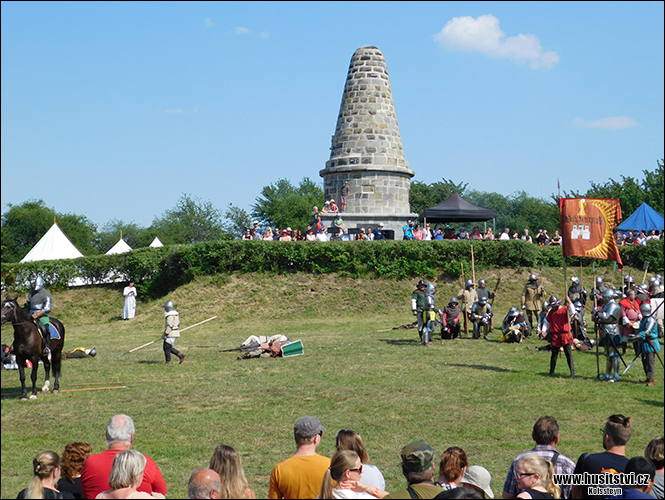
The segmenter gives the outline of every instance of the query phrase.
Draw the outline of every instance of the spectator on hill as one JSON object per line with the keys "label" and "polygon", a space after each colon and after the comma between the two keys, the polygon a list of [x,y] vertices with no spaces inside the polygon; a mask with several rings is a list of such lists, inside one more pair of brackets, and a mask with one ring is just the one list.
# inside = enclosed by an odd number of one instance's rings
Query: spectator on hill
{"label": "spectator on hill", "polygon": [[464,227],[460,227],[459,229],[459,233],[457,235],[457,239],[461,239],[464,240],[469,239],[469,235]]}
{"label": "spectator on hill", "polygon": [[403,231],[403,239],[406,240],[412,240],[414,239],[413,230],[413,224],[412,220],[407,220],[406,226],[405,224],[402,229]]}
{"label": "spectator on hill", "polygon": [[275,466],[272,470],[268,495],[269,499],[311,499],[316,497],[320,491],[323,477],[330,464],[330,459],[317,454],[317,449],[320,445],[323,433],[326,429],[317,418],[310,416],[305,416],[296,421],[294,428],[294,436],[296,443],[296,453],[291,457]]}
{"label": "spectator on hill", "polygon": [[55,452],[49,451],[45,451],[38,454],[33,460],[33,471],[34,475],[28,487],[18,493],[17,499],[28,499],[39,498],[54,499],[58,498],[67,499],[74,499],[73,495],[66,491],[62,492],[58,491],[56,485],[60,476],[60,461],[58,456]]}
{"label": "spectator on hill", "polygon": [[273,236],[272,228],[269,226],[268,226],[262,238],[263,240],[268,241],[272,241],[273,239],[274,234]]}
{"label": "spectator on hill", "polygon": [[359,499],[368,499],[383,498],[389,493],[372,485],[361,482],[361,476],[365,467],[362,463],[357,453],[351,450],[340,450],[335,453],[331,459],[331,463],[324,475],[319,495],[317,498],[324,499],[350,498]]}
{"label": "spectator on hill", "polygon": [[349,185],[349,181],[345,181],[345,182],[341,189],[340,190],[340,201],[341,211],[345,213],[347,206],[347,200],[349,193],[350,190]]}
{"label": "spectator on hill", "polygon": [[529,243],[533,243],[533,240],[529,233],[529,231],[528,229],[524,229],[524,233],[522,237],[521,236],[521,240]]}
{"label": "spectator on hill", "polygon": [[311,214],[312,220],[311,225],[314,226],[315,226],[319,218],[320,214],[319,210],[317,206],[314,206]]}
{"label": "spectator on hill", "polygon": [[469,464],[467,456],[463,449],[456,447],[450,447],[442,453],[439,469],[439,479],[435,484],[446,490],[454,489],[460,487],[461,482]]}
{"label": "spectator on hill", "polygon": [[544,246],[548,244],[549,240],[549,236],[547,235],[547,231],[543,229],[539,229],[536,239],[536,243],[540,246]]}
{"label": "spectator on hill", "polygon": [[384,224],[380,222],[377,227],[372,230],[373,240],[376,241],[384,239],[384,235],[383,230]]}
{"label": "spectator on hill", "polygon": [[645,450],[645,457],[650,459],[654,464],[656,468],[653,488],[649,494],[654,498],[664,499],[664,475],[665,467],[664,441],[663,437],[659,437],[652,440],[647,446]]}
{"label": "spectator on hill", "polygon": [[510,240],[511,239],[510,234],[510,232],[509,228],[505,228],[503,232],[499,238],[499,240],[504,241]]}
{"label": "spectator on hill", "polygon": [[258,220],[254,220],[253,223],[253,232],[260,237],[256,239],[261,239],[262,234],[262,230],[259,228],[259,224]]}
{"label": "spectator on hill", "polygon": [[219,493],[221,487],[219,475],[214,470],[206,468],[198,468],[192,473],[188,482],[187,493],[187,499],[216,499],[220,498]]}
{"label": "spectator on hill", "polygon": [[553,236],[549,242],[549,245],[558,246],[562,245],[562,239],[560,235],[558,230],[555,230],[554,236]]}
{"label": "spectator on hill", "polygon": [[340,239],[342,241],[350,241],[350,239],[351,239],[347,229],[342,227]]}
{"label": "spectator on hill", "polygon": [[221,488],[217,490],[219,495],[218,498],[227,499],[252,499],[256,498],[255,492],[249,486],[239,453],[232,446],[221,444],[214,449],[210,462],[209,467],[219,475],[220,483]]}
{"label": "spectator on hill", "polygon": [[279,241],[292,241],[291,234],[291,229],[292,228],[288,227],[282,231],[280,236]]}
{"label": "spectator on hill", "polygon": [[316,241],[317,238],[316,237],[315,229],[311,227],[310,227],[307,233],[306,238],[307,241]]}
{"label": "spectator on hill", "polygon": [[[101,453],[90,455],[86,460],[81,476],[82,487],[85,498],[94,499],[101,492],[109,489],[109,476],[114,458],[118,453],[131,449],[134,439],[135,427],[132,418],[126,415],[120,414],[112,417],[107,426],[106,435],[108,449]],[[160,471],[155,462],[151,458],[146,457],[147,462],[145,468],[142,481],[136,490],[150,493],[155,492],[166,495],[167,487]]]}
{"label": "spectator on hill", "polygon": [[98,499],[150,499],[155,498],[162,499],[166,498],[163,494],[155,492],[148,493],[139,491],[136,489],[142,482],[147,461],[145,456],[136,450],[128,449],[115,455],[109,475],[108,483],[111,489],[100,493],[95,497]]}
{"label": "spectator on hill", "polygon": [[[558,423],[554,417],[549,416],[545,416],[538,419],[533,427],[532,438],[535,442],[536,446],[530,450],[517,456],[510,466],[503,488],[503,499],[515,498],[521,490],[517,482],[516,469],[519,461],[529,454],[537,454],[553,464],[555,474],[572,474],[575,469],[575,463],[569,458],[561,454],[556,450],[560,439],[560,429]],[[563,486],[562,494],[564,498],[570,498],[571,486]]]}
{"label": "spectator on hill", "polygon": [[425,224],[425,228],[423,230],[423,241],[430,241],[433,239],[432,234],[432,232],[430,224]]}
{"label": "spectator on hill", "polygon": [[469,235],[469,239],[474,240],[481,240],[483,239],[483,235],[482,235],[478,226],[474,226],[472,233]]}
{"label": "spectator on hill", "polygon": [[305,241],[305,237],[302,232],[301,230],[295,230],[293,231],[292,240],[295,241]]}
{"label": "spectator on hill", "polygon": [[368,240],[366,232],[364,228],[361,228],[359,233],[356,236],[356,240]]}
{"label": "spectator on hill", "polygon": [[336,440],[336,447],[337,451],[348,450],[354,451],[360,459],[363,466],[360,481],[377,488],[381,490],[385,490],[385,480],[383,475],[379,469],[375,466],[370,464],[370,460],[362,439],[359,434],[352,430],[343,430],[339,430]]}
{"label": "spectator on hill", "polygon": [[656,231],[654,230],[650,230],[648,236],[647,234],[646,240],[648,241],[653,239],[658,240],[659,238]]}
{"label": "spectator on hill", "polygon": [[448,225],[445,229],[444,234],[444,239],[451,240],[456,240],[459,238],[458,237],[453,228],[449,226]]}
{"label": "spectator on hill", "polygon": [[252,240],[251,228],[247,228],[241,239],[244,241]]}
{"label": "spectator on hill", "polygon": [[339,212],[333,221],[333,226],[341,231],[342,230],[344,226],[344,222]]}
{"label": "spectator on hill", "polygon": [[434,498],[437,494],[441,493],[441,487],[435,485],[433,481],[434,471],[434,451],[430,446],[423,442],[414,441],[402,449],[401,454],[402,471],[407,483],[407,488],[392,493],[384,498],[405,499],[414,498],[429,499]]}
{"label": "spectator on hill", "polygon": [[276,225],[275,228],[273,232],[273,241],[279,241],[279,240],[281,236],[281,232],[280,230]]}
{"label": "spectator on hill", "polygon": [[559,499],[561,496],[561,488],[553,482],[554,469],[551,463],[538,454],[532,453],[526,455],[520,459],[515,469],[515,474],[518,485],[522,491],[517,496],[517,498],[526,499]]}
{"label": "spectator on hill", "polygon": [[66,491],[72,494],[75,499],[84,499],[80,476],[86,460],[88,456],[92,453],[93,448],[90,444],[81,442],[72,442],[66,445],[61,460],[61,475],[56,488],[61,491]]}
{"label": "spectator on hill", "polygon": [[643,234],[645,233],[641,231],[637,233],[636,238],[635,244],[638,245],[642,245],[646,246],[647,239],[645,234]]}
{"label": "spectator on hill", "polygon": [[334,199],[331,199],[329,203],[329,208],[330,212],[335,213],[339,213],[339,209]]}
{"label": "spectator on hill", "polygon": [[437,224],[433,232],[433,240],[442,240],[444,239],[444,235],[441,226],[441,224]]}
{"label": "spectator on hill", "polygon": [[474,465],[469,467],[468,467],[462,479],[461,484],[463,487],[467,487],[473,489],[483,497],[481,498],[494,498],[494,496],[490,486],[491,478],[489,471],[481,466]]}
{"label": "spectator on hill", "polygon": [[512,235],[511,239],[515,240],[519,240],[520,239],[518,233],[516,232]]}
{"label": "spectator on hill", "polygon": [[321,210],[320,213],[321,214],[331,213],[330,206],[330,201],[325,201],[324,206]]}
{"label": "spectator on hill", "polygon": [[316,234],[317,241],[326,242],[330,240],[325,224],[321,222],[319,231],[317,231],[317,236]]}
{"label": "spectator on hill", "polygon": [[485,234],[483,239],[486,241],[490,241],[495,240],[495,236],[494,236],[492,228],[487,228],[487,230]]}
{"label": "spectator on hill", "polygon": [[[589,473],[599,475],[603,472],[610,471],[615,474],[625,472],[625,468],[628,462],[626,455],[626,446],[632,434],[632,426],[630,417],[618,414],[610,416],[603,429],[603,447],[606,451],[602,453],[591,454],[585,453],[579,457],[574,473],[579,474]],[[581,486],[576,484],[572,488],[571,498],[579,499],[596,498],[603,498],[603,496],[594,496],[589,493],[589,488],[596,488],[603,485],[587,485]]]}
{"label": "spectator on hill", "polygon": [[634,235],[633,231],[629,231],[628,234],[628,235],[625,239],[623,244],[627,246],[631,246],[635,245],[636,241],[635,235]]}
{"label": "spectator on hill", "polygon": [[417,221],[414,225],[413,232],[413,239],[415,240],[422,241],[424,237],[424,235],[423,231],[418,222]]}

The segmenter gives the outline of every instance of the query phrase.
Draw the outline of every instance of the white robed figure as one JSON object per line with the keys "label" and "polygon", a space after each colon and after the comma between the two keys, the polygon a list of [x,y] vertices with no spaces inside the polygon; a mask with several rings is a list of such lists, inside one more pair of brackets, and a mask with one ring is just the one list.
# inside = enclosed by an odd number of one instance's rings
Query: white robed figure
{"label": "white robed figure", "polygon": [[135,317],[136,303],[136,298],[137,292],[135,287],[134,282],[130,281],[129,286],[125,287],[123,293],[125,298],[123,310],[123,320],[131,319]]}

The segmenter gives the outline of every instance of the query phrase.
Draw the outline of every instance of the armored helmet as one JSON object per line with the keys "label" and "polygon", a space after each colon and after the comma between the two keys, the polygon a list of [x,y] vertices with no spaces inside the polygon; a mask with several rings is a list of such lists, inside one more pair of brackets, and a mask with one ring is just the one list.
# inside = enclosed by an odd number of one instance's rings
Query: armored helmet
{"label": "armored helmet", "polygon": [[465,288],[469,288],[470,286],[474,286],[473,280],[469,279],[465,281]]}
{"label": "armored helmet", "polygon": [[422,279],[417,283],[417,287],[424,286],[426,286],[426,284],[425,280]]}
{"label": "armored helmet", "polygon": [[41,275],[37,275],[37,276],[34,283],[34,291],[38,291],[44,288],[45,284],[45,282],[42,276]]}
{"label": "armored helmet", "polygon": [[599,275],[596,279],[596,283],[597,285],[601,285],[603,282],[603,278],[600,276]]}
{"label": "armored helmet", "polygon": [[662,282],[660,281],[662,280],[656,279],[653,284],[655,286],[653,287],[657,287],[661,286]]}
{"label": "armored helmet", "polygon": [[481,296],[478,301],[479,304],[482,305],[488,304],[487,303],[487,297],[485,296]]}
{"label": "armored helmet", "polygon": [[519,315],[519,311],[517,307],[512,307],[509,309],[508,316],[511,317],[515,317]]}
{"label": "armored helmet", "polygon": [[638,292],[642,293],[646,293],[648,291],[648,287],[646,284],[642,283],[636,287]]}
{"label": "armored helmet", "polygon": [[450,300],[450,303],[458,304],[459,303],[457,298],[456,297],[452,297]]}
{"label": "armored helmet", "polygon": [[561,305],[561,301],[554,295],[552,295],[549,299],[549,303],[551,307]]}
{"label": "armored helmet", "polygon": [[649,283],[652,284],[653,284],[653,282],[657,279],[656,276],[651,277],[649,279]]}
{"label": "armored helmet", "polygon": [[640,312],[641,310],[643,316],[647,316],[651,315],[651,313],[652,309],[650,303],[646,302],[643,302],[640,307]]}
{"label": "armored helmet", "polygon": [[173,311],[174,309],[174,305],[172,301],[170,300],[164,304],[164,310],[167,312]]}
{"label": "armored helmet", "polygon": [[426,293],[427,295],[431,295],[431,296],[435,295],[436,291],[436,285],[432,283],[429,283],[427,286]]}
{"label": "armored helmet", "polygon": [[634,279],[631,275],[627,275],[624,277],[624,281],[627,285],[627,283],[634,283]]}
{"label": "armored helmet", "polygon": [[662,275],[658,274],[657,275],[656,273],[655,278],[658,280],[662,282]]}
{"label": "armored helmet", "polygon": [[545,301],[544,301],[542,305],[543,309],[549,309],[551,307],[549,302]]}
{"label": "armored helmet", "polygon": [[620,299],[623,297],[623,293],[618,289],[614,289],[613,292],[614,299]]}
{"label": "armored helmet", "polygon": [[531,273],[529,277],[529,281],[537,281],[538,279],[537,275],[535,273]]}
{"label": "armored helmet", "polygon": [[615,295],[616,291],[612,289],[609,289],[604,291],[602,295],[603,299],[604,302],[607,303],[615,299]]}
{"label": "armored helmet", "polygon": [[479,279],[478,285],[481,287],[484,287],[486,285],[486,281],[483,279]]}
{"label": "armored helmet", "polygon": [[571,282],[576,285],[578,285],[580,282],[579,277],[574,276],[571,278]]}
{"label": "armored helmet", "polygon": [[581,301],[577,300],[573,302],[573,304],[576,310],[579,311],[583,309],[583,305],[582,305]]}

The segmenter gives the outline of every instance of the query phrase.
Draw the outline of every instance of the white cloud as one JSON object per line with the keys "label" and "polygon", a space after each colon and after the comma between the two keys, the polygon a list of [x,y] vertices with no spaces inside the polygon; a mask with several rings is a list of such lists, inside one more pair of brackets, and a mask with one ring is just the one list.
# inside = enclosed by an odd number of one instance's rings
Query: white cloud
{"label": "white cloud", "polygon": [[619,116],[617,117],[610,117],[592,121],[588,121],[581,118],[577,118],[572,121],[572,124],[577,127],[588,128],[620,129],[633,127],[639,125],[636,120],[623,116]]}
{"label": "white cloud", "polygon": [[236,27],[234,31],[236,35],[249,35],[250,33],[249,29],[248,29],[244,27]]}
{"label": "white cloud", "polygon": [[509,59],[522,63],[528,62],[533,69],[543,68],[550,69],[559,62],[559,56],[554,52],[544,52],[539,39],[533,34],[521,34],[511,37],[506,37],[505,33],[500,29],[498,18],[490,14],[480,16],[476,19],[470,16],[455,17],[445,25],[441,32],[433,36],[445,49],[484,53],[491,57],[502,59]]}
{"label": "white cloud", "polygon": [[206,27],[214,27],[215,25],[211,17],[207,17],[204,22],[204,23]]}

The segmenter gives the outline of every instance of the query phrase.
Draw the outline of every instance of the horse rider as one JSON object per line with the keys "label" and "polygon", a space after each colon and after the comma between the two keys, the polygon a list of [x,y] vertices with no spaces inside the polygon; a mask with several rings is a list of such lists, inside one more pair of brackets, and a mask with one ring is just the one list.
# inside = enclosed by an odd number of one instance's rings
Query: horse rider
{"label": "horse rider", "polygon": [[50,292],[45,289],[45,282],[41,275],[37,275],[34,284],[34,289],[28,295],[27,301],[24,307],[29,310],[32,317],[42,336],[44,345],[42,354],[50,359],[51,355],[50,346],[50,323],[48,314],[50,313],[52,304],[52,296]]}
{"label": "horse rider", "polygon": [[573,276],[571,279],[572,284],[568,290],[568,295],[573,303],[580,301],[583,306],[587,303],[587,292],[585,288],[581,285],[579,277]]}
{"label": "horse rider", "polygon": [[422,336],[424,327],[423,312],[425,309],[426,304],[425,299],[426,287],[427,285],[425,281],[421,279],[417,284],[416,288],[413,292],[411,298],[411,306],[413,315],[417,317],[417,326],[419,335],[422,340]]}
{"label": "horse rider", "polygon": [[[612,382],[619,381],[620,360],[618,348],[621,343],[621,336],[619,326],[621,319],[621,307],[615,302],[615,291],[610,289],[603,292],[603,300],[604,304],[600,310],[594,310],[594,321],[598,324],[601,334],[601,344],[605,347],[606,365],[606,373],[602,376],[600,380],[608,380]],[[613,369],[615,377],[610,376]]]}
{"label": "horse rider", "polygon": [[537,274],[531,273],[528,282],[525,286],[521,298],[522,310],[526,310],[526,316],[529,327],[529,334],[534,326],[534,318],[537,326],[539,313],[542,309],[542,300],[545,294],[545,290],[543,286],[539,284]]}

